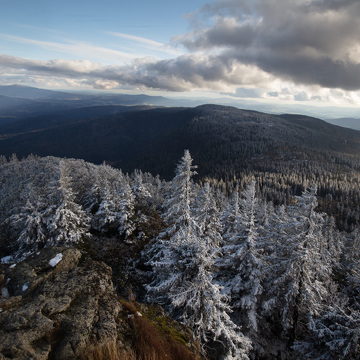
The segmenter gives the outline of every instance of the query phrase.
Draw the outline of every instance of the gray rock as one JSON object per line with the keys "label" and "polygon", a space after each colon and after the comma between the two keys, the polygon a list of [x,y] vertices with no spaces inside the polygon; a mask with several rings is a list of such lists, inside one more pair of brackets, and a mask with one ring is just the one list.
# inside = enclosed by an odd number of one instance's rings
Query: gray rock
{"label": "gray rock", "polygon": [[[71,248],[54,248],[44,250],[11,268],[7,267],[2,278],[11,278],[7,285],[10,293],[10,299],[1,299],[0,306],[2,310],[0,314],[0,359],[76,359],[94,342],[109,341],[116,339],[119,331],[118,315],[121,310],[121,305],[114,291],[111,279],[111,268],[103,263],[88,260],[79,265],[81,254],[79,250]],[[63,253],[62,259],[55,267],[49,266],[49,261],[58,253]],[[27,289],[23,287],[27,283]]]}

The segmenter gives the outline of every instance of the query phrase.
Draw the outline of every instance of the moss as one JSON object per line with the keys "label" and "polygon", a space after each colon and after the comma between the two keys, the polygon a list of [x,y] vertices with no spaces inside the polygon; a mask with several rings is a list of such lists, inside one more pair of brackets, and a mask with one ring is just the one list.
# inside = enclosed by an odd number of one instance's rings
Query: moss
{"label": "moss", "polygon": [[187,335],[182,331],[180,330],[181,326],[177,322],[166,315],[160,307],[156,306],[150,306],[150,305],[145,308],[144,315],[152,324],[154,324],[157,329],[161,334],[165,335],[170,336],[170,338],[177,342],[187,346],[191,340],[191,336]]}

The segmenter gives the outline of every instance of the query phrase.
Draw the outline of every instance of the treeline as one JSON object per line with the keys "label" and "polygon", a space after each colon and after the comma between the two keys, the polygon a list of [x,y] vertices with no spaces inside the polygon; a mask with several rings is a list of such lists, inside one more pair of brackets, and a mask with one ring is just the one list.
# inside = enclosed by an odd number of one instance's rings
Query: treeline
{"label": "treeline", "polygon": [[143,300],[162,305],[173,317],[192,328],[205,356],[216,359],[359,359],[360,297],[360,240],[358,227],[349,233],[338,231],[333,218],[318,210],[318,194],[321,188],[310,182],[294,196],[290,195],[286,205],[277,205],[262,198],[259,178],[249,173],[248,177],[228,183],[214,182],[195,183],[196,170],[190,152],[186,151],[176,168],[175,177],[170,181],[164,181],[147,173],[136,171],[129,175],[107,165],[94,165],[83,160],[29,157],[20,161],[14,155],[9,161],[3,158],[0,170],[0,249],[3,262],[19,261],[42,248],[56,245],[77,246],[95,241],[105,247],[110,238],[125,247],[138,250],[129,261],[126,270],[135,273],[143,291]]}

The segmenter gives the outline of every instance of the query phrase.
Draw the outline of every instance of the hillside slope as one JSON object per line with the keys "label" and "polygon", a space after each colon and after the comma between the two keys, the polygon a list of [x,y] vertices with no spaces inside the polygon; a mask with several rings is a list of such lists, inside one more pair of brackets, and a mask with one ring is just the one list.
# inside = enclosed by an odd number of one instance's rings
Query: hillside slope
{"label": "hillside slope", "polygon": [[171,108],[144,106],[97,106],[74,108],[40,116],[21,119],[0,124],[0,154],[9,157],[14,153],[20,158],[33,154],[41,156],[53,156],[82,159],[98,164],[105,162],[126,172],[130,172],[139,169],[170,180],[174,174],[174,165],[185,149],[189,149],[198,167],[199,179],[209,178],[224,190],[232,192],[235,187],[244,188],[246,182],[253,178],[257,179],[261,196],[277,204],[290,202],[293,194],[300,195],[305,188],[316,183],[321,197],[320,208],[335,217],[340,228],[351,229],[359,220],[358,204],[360,200],[359,170],[360,166],[360,132],[329,124],[319,119],[298,115],[286,115],[276,116],[263,113],[216,105],[203,105],[193,108]]}
{"label": "hillside slope", "polygon": [[357,157],[360,153],[360,132],[335,126],[318,119],[290,115],[276,116],[252,111],[240,110],[235,108],[211,105],[204,105],[194,108],[158,108],[150,109],[126,107],[95,107],[78,109],[30,119],[0,127],[1,153],[7,156],[15,153],[22,157],[32,153],[42,156],[50,155],[80,158],[97,163],[106,161],[127,171],[131,171],[137,168],[170,178],[172,174],[173,165],[181,154],[184,148],[188,148],[201,169],[201,175],[221,178],[230,178],[245,169],[269,170],[278,167],[280,163],[290,167],[301,161],[329,161],[330,157],[348,155]]}

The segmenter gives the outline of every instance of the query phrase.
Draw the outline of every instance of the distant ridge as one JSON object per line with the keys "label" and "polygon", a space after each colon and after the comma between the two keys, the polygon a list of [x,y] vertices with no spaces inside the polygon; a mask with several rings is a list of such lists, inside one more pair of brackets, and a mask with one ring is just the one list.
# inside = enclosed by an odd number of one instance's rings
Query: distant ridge
{"label": "distant ridge", "polygon": [[149,105],[176,106],[180,104],[181,102],[160,96],[151,96],[143,94],[129,95],[131,94],[124,94],[104,93],[94,94],[74,93],[59,91],[41,89],[29,86],[15,85],[7,85],[5,86],[0,86],[0,95],[12,98],[19,98],[38,101],[56,102],[57,103],[62,102],[67,105],[75,106],[108,105]]}
{"label": "distant ridge", "polygon": [[8,157],[14,152],[20,157],[26,156],[32,153],[42,156],[52,155],[56,156],[80,158],[96,163],[106,161],[130,173],[136,168],[169,178],[173,176],[173,165],[181,155],[184,149],[189,149],[199,167],[199,171],[202,176],[223,177],[227,178],[232,174],[237,175],[245,169],[274,170],[280,165],[288,167],[306,159],[326,162],[328,157],[345,155],[360,156],[360,132],[336,126],[319,119],[298,115],[283,115],[279,116],[218,105],[204,105],[193,108],[162,108],[143,106],[97,106],[74,108],[64,111],[55,111],[48,114],[0,124],[0,152]]}
{"label": "distant ridge", "polygon": [[18,85],[6,85],[0,86],[0,95],[11,97],[15,97],[34,100],[45,99],[60,99],[64,100],[75,99],[78,97],[77,96],[69,93],[57,91],[41,89],[33,87]]}
{"label": "distant ridge", "polygon": [[340,126],[350,128],[357,130],[360,130],[360,118],[340,118],[338,119],[329,119],[325,120],[329,123]]}

